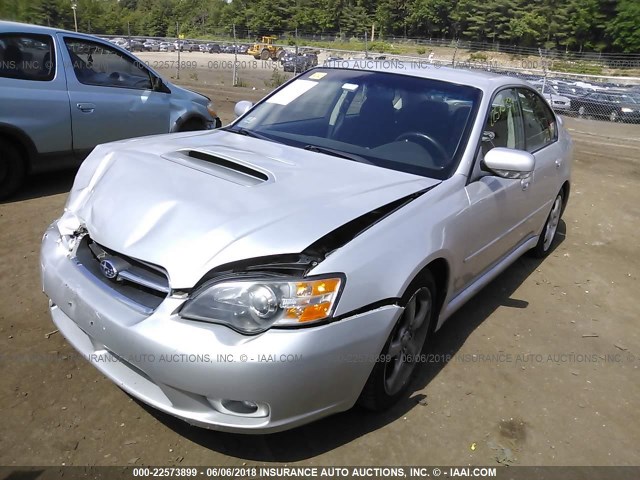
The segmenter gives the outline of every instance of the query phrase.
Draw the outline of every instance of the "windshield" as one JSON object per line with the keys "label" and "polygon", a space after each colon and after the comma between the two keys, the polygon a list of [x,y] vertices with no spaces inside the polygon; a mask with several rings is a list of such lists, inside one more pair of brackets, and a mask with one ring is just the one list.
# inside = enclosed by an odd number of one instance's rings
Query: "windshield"
{"label": "windshield", "polygon": [[424,176],[442,179],[447,178],[454,170],[462,154],[482,93],[476,88],[411,76],[379,72],[321,68],[307,72],[272,95],[232,126],[229,130],[322,153]]}

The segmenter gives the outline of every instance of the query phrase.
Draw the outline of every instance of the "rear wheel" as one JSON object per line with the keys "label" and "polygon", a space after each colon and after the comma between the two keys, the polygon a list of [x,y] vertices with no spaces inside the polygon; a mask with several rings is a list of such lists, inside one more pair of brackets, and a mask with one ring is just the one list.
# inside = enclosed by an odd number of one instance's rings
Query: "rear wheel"
{"label": "rear wheel", "polygon": [[580,106],[578,110],[579,115],[582,116],[585,114],[585,110],[584,106]]}
{"label": "rear wheel", "polygon": [[612,122],[616,122],[618,120],[618,116],[617,111],[616,112],[615,110],[611,112],[609,116],[609,120]]}
{"label": "rear wheel", "polygon": [[15,193],[22,184],[26,174],[26,166],[25,161],[18,147],[13,143],[7,140],[0,139],[0,199],[6,198]]}
{"label": "rear wheel", "polygon": [[411,284],[407,292],[411,292],[403,313],[394,327],[385,345],[378,361],[375,365],[360,396],[358,403],[365,408],[375,411],[379,411],[387,409],[399,400],[407,390],[420,358],[420,355],[429,335],[433,330],[433,319],[435,315],[437,293],[435,283],[432,276],[429,272],[425,272]]}
{"label": "rear wheel", "polygon": [[270,59],[271,55],[268,49],[263,49],[261,53],[260,57],[262,60],[266,60]]}
{"label": "rear wheel", "polygon": [[558,227],[562,212],[564,196],[562,190],[557,196],[553,203],[552,207],[537,244],[531,251],[533,255],[539,258],[544,258],[550,251],[556,236]]}

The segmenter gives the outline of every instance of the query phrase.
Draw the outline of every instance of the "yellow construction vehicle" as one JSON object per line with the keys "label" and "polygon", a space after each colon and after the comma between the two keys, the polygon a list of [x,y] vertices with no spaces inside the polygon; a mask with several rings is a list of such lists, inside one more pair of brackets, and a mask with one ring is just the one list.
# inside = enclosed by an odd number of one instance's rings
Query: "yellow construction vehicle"
{"label": "yellow construction vehicle", "polygon": [[269,60],[279,60],[285,53],[284,49],[273,44],[277,37],[273,36],[263,36],[261,42],[257,42],[248,49],[247,53],[256,59]]}

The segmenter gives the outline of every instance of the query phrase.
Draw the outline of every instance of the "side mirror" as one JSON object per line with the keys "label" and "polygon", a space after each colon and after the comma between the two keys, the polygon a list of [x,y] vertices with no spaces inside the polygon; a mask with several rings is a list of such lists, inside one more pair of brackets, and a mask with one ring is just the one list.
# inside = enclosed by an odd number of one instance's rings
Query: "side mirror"
{"label": "side mirror", "polygon": [[235,104],[234,111],[236,117],[240,117],[243,115],[253,107],[253,103],[249,101],[241,101]]}
{"label": "side mirror", "polygon": [[483,169],[489,171],[499,177],[510,179],[521,179],[529,177],[535,168],[535,157],[531,154],[525,151],[506,148],[496,147],[487,152],[483,160]]}

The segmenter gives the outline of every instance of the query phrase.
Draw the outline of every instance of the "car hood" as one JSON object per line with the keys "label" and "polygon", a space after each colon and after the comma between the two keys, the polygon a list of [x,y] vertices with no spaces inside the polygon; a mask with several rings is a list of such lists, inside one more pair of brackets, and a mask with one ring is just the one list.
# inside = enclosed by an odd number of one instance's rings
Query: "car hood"
{"label": "car hood", "polygon": [[[353,219],[400,198],[436,185],[441,181],[368,165],[267,141],[218,130],[214,132],[176,134],[101,145],[86,159],[78,173],[68,201],[65,215],[84,226],[95,241],[115,251],[166,268],[172,288],[191,288],[213,267],[239,260],[277,254],[299,253],[318,239]],[[75,226],[62,221],[58,224],[71,231]],[[191,154],[208,160],[192,158]]]}

